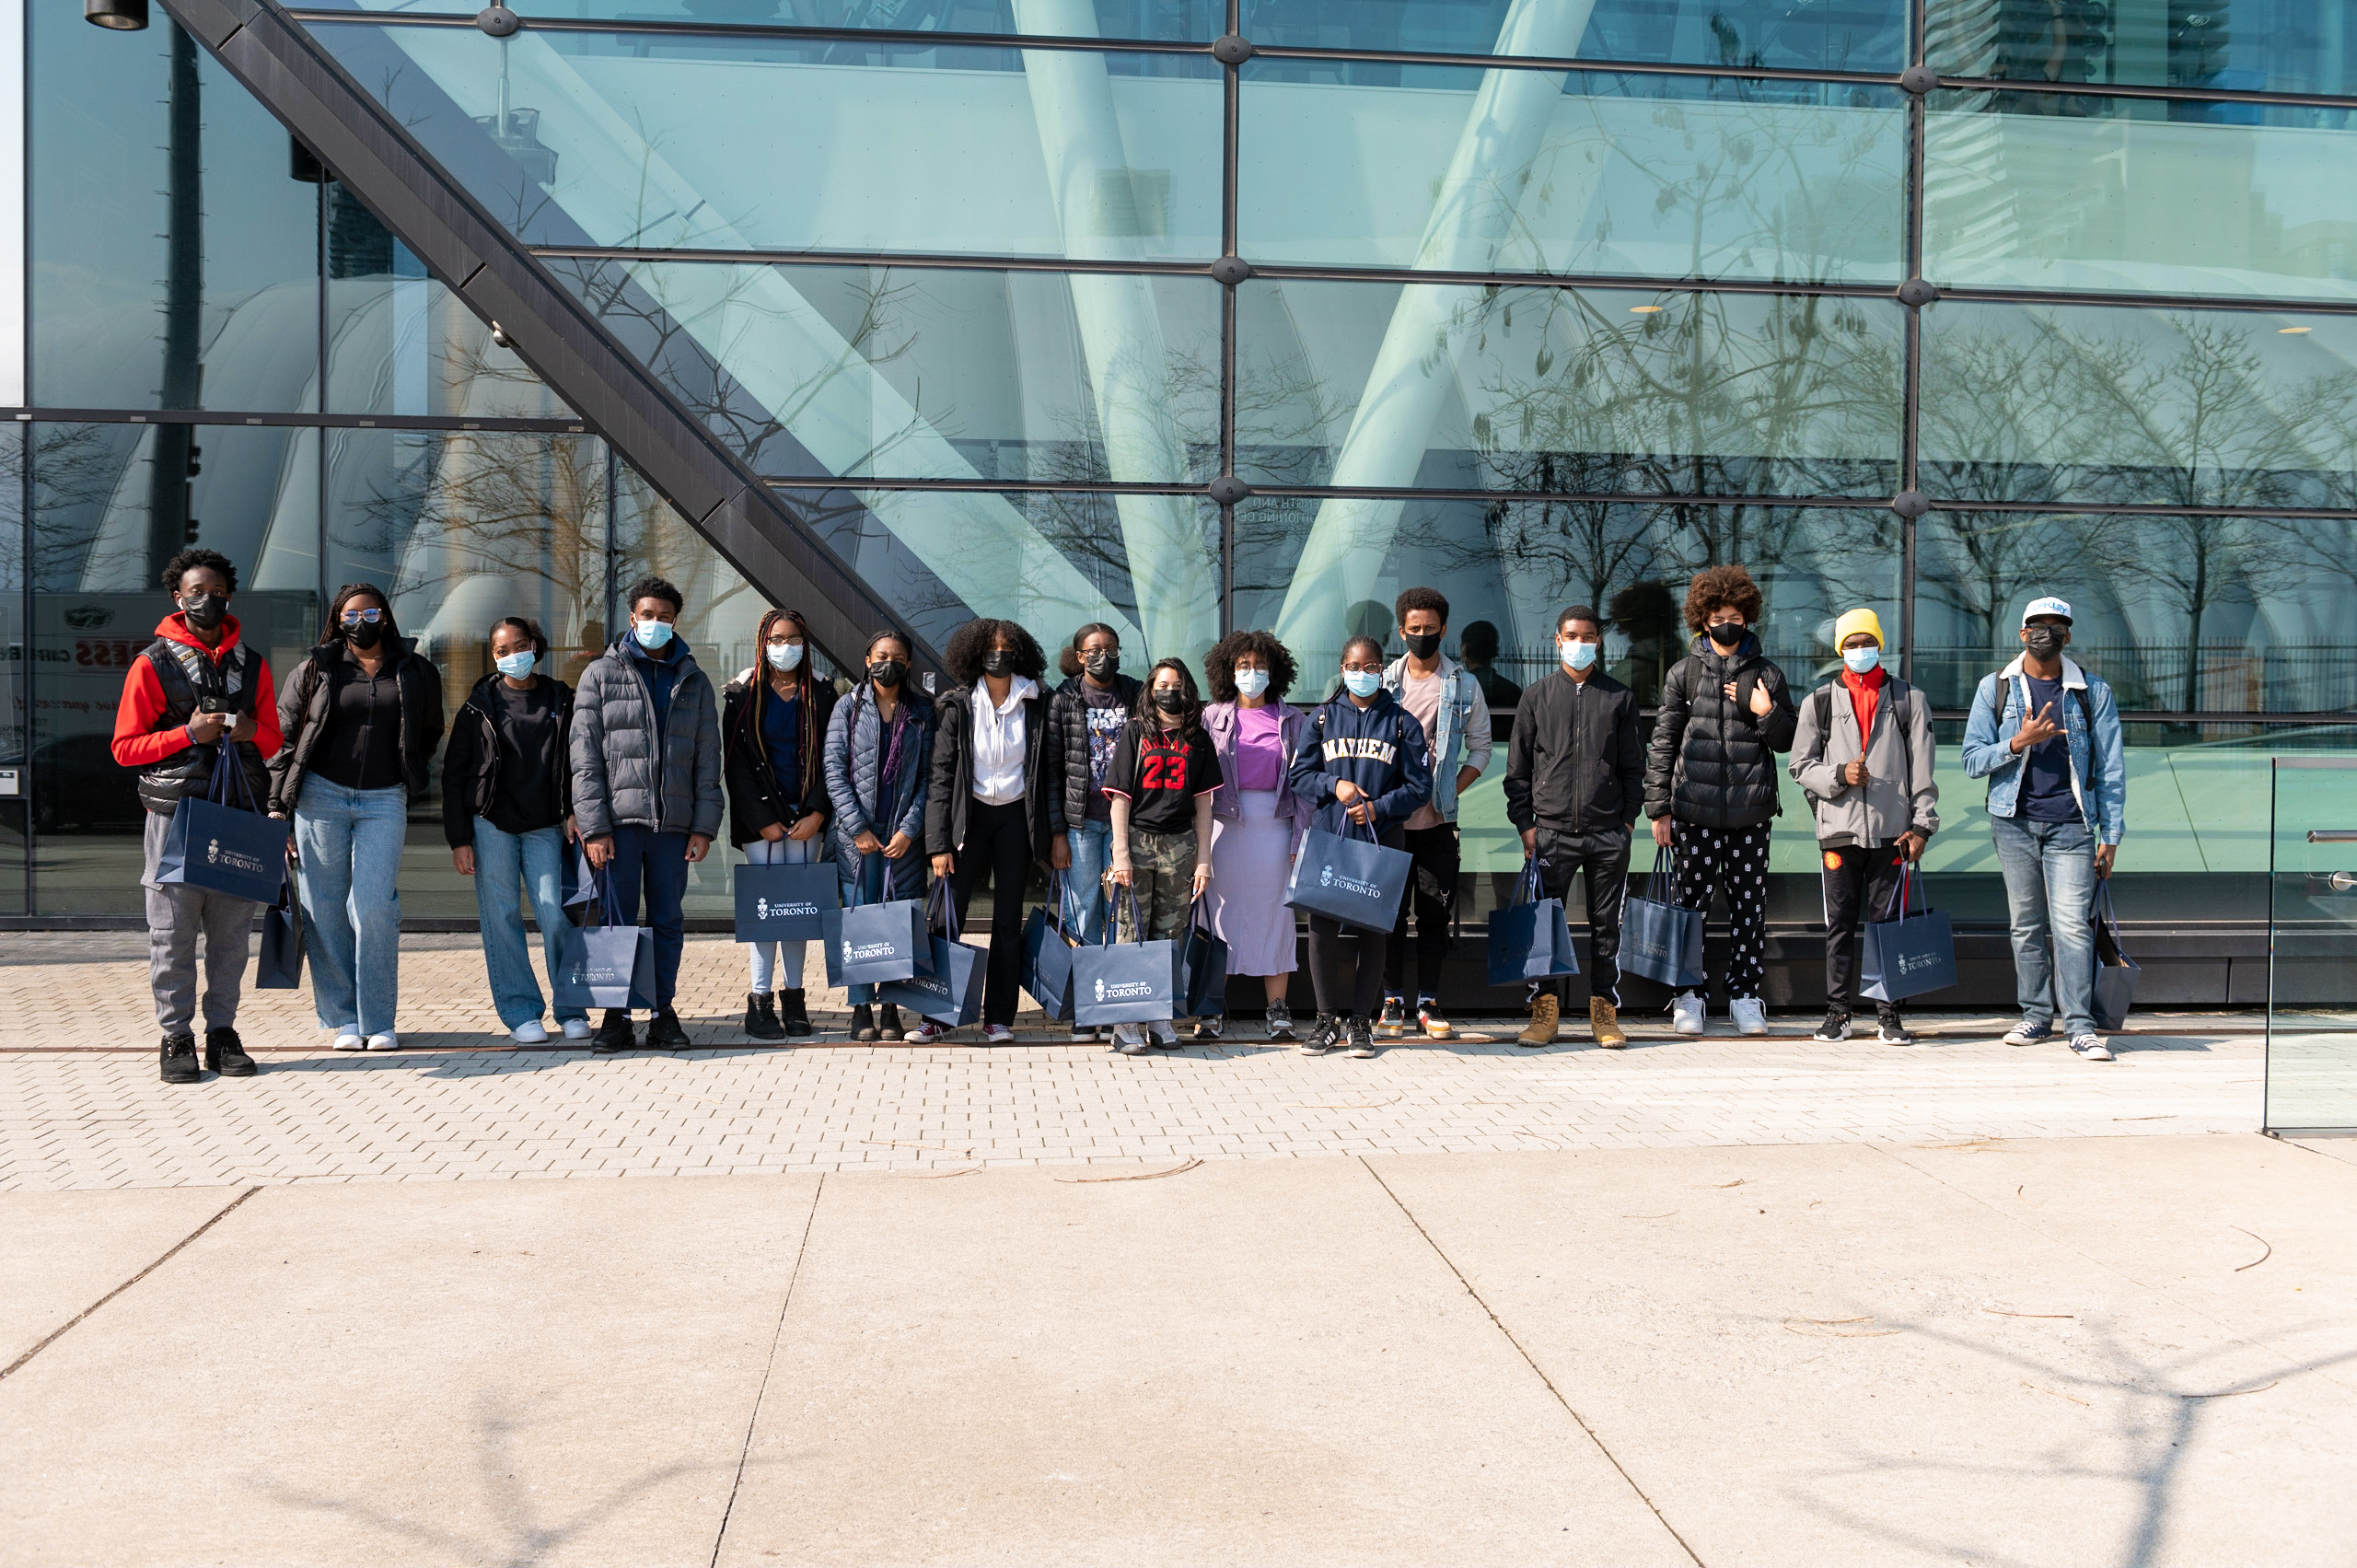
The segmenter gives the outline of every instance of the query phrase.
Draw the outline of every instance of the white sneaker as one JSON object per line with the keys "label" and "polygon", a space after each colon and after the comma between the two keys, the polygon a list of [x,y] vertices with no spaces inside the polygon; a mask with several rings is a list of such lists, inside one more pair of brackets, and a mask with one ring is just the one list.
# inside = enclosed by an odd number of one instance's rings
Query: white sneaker
{"label": "white sneaker", "polygon": [[544,1043],[550,1039],[547,1030],[541,1022],[536,1019],[519,1024],[510,1031],[510,1040],[516,1043],[528,1045]]}
{"label": "white sneaker", "polygon": [[389,1031],[369,1035],[366,1041],[366,1049],[370,1051],[392,1051],[399,1049],[397,1035]]}
{"label": "white sneaker", "polygon": [[1702,1036],[1705,1032],[1705,1003],[1700,993],[1687,993],[1678,994],[1674,1000],[1673,1027],[1675,1033],[1689,1036]]}
{"label": "white sneaker", "polygon": [[590,1038],[593,1032],[592,1027],[586,1018],[565,1019],[562,1025],[563,1036],[568,1040],[582,1040]]}
{"label": "white sneaker", "polygon": [[1738,1034],[1746,1036],[1764,1036],[1769,1033],[1763,1001],[1756,998],[1731,999],[1730,1012]]}
{"label": "white sneaker", "polygon": [[2083,1060],[2096,1062],[2108,1062],[2114,1060],[2112,1053],[2100,1037],[2094,1034],[2080,1034],[2071,1040],[2071,1049]]}
{"label": "white sneaker", "polygon": [[355,1051],[365,1050],[365,1039],[356,1024],[337,1027],[332,1048],[339,1051]]}

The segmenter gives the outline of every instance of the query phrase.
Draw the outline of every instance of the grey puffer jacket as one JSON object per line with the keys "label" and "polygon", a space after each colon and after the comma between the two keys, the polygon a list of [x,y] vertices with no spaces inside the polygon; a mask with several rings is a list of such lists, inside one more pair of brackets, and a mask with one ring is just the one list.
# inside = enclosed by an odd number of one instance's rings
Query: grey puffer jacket
{"label": "grey puffer jacket", "polygon": [[669,661],[676,670],[667,721],[658,730],[653,691],[624,636],[582,671],[575,696],[571,739],[574,809],[581,838],[605,837],[622,825],[718,839],[724,810],[722,733],[714,691],[682,639],[675,639]]}
{"label": "grey puffer jacket", "polygon": [[889,897],[919,898],[924,890],[927,865],[923,839],[935,709],[924,694],[903,682],[900,711],[907,715],[900,756],[890,800],[879,799],[884,730],[871,682],[863,682],[833,709],[823,747],[824,776],[833,813],[828,830],[833,839],[835,858],[846,879],[857,876],[864,859],[855,842],[863,830],[888,843],[899,832],[911,840],[911,851],[898,861],[887,860]]}

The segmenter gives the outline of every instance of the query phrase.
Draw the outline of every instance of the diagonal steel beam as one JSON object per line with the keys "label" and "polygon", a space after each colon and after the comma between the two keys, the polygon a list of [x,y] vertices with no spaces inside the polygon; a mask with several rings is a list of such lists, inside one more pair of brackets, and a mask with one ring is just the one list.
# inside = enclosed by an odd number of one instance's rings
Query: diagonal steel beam
{"label": "diagonal steel beam", "polygon": [[733,567],[772,601],[803,609],[814,640],[841,666],[856,669],[867,633],[889,625],[907,637],[921,668],[939,668],[939,655],[798,517],[782,497],[702,424],[500,224],[272,0],[157,0],[160,4],[482,319],[497,322],[520,358],[624,458]]}

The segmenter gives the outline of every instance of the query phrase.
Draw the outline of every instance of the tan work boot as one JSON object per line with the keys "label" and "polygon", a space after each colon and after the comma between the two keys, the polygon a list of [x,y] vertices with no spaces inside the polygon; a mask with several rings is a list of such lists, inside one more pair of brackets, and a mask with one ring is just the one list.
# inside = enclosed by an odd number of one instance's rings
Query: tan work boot
{"label": "tan work boot", "polygon": [[1596,1043],[1604,1049],[1620,1049],[1626,1046],[1628,1038],[1617,1022],[1617,1009],[1614,1005],[1600,998],[1592,997],[1589,1007],[1592,1034]]}
{"label": "tan work boot", "polygon": [[1560,1009],[1558,999],[1550,993],[1542,993],[1530,1005],[1530,1024],[1517,1036],[1517,1043],[1526,1047],[1543,1047],[1554,1042],[1559,1026]]}

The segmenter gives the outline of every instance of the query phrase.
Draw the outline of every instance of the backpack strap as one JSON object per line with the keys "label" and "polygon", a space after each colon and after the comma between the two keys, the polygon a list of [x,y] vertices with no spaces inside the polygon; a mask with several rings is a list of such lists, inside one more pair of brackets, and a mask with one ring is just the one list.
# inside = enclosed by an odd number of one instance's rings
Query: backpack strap
{"label": "backpack strap", "polygon": [[1813,699],[1815,719],[1821,737],[1829,735],[1831,724],[1833,691],[1830,684],[1818,688]]}
{"label": "backpack strap", "polygon": [[[2071,690],[2082,710],[2086,728],[2089,749],[2089,758],[2085,786],[2088,796],[2092,797],[2096,790],[2097,753],[2095,732],[2095,718],[2088,689],[2084,685]],[[2094,803],[2091,797],[2086,807],[2091,813],[2094,809]]]}

